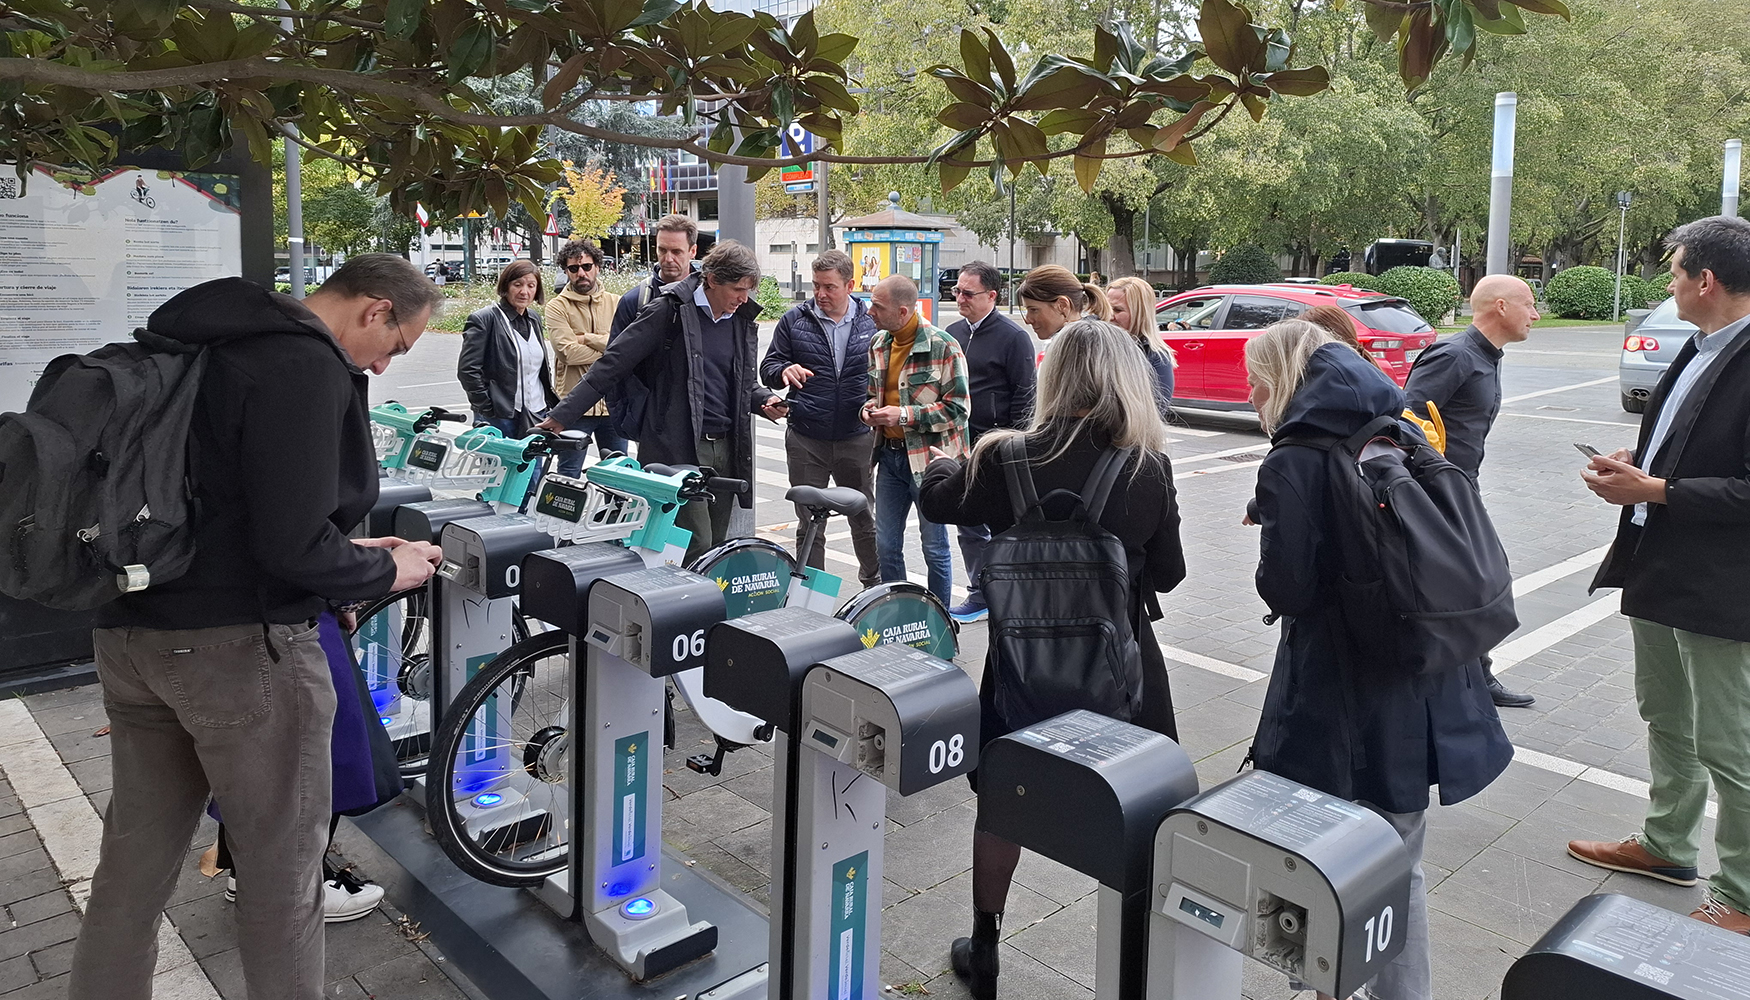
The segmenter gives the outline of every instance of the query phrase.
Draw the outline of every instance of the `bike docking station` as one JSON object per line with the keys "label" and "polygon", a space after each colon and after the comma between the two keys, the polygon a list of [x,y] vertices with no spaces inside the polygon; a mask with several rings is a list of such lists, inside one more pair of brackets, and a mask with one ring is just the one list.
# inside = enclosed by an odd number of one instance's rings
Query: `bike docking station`
{"label": "bike docking station", "polygon": [[791,606],[717,624],[707,637],[706,695],[770,721],[775,762],[771,901],[767,962],[698,995],[697,1000],[873,1000],[880,995],[880,925],[886,790],[907,796],[965,774],[977,766],[979,710],[975,683],[954,664],[901,644],[867,647],[857,628],[833,616]]}
{"label": "bike docking station", "polygon": [[979,772],[979,828],[1095,878],[1099,882],[1095,987],[1097,1000],[1239,1000],[1244,955],[1328,995],[1346,997],[1376,975],[1402,948],[1401,922],[1407,918],[1410,865],[1401,840],[1388,822],[1367,809],[1265,772],[1246,772],[1200,795],[1193,765],[1180,746],[1161,734],[1082,710],[1045,720],[987,743]]}
{"label": "bike docking station", "polygon": [[1750,938],[1628,896],[1604,892],[1581,899],[1510,968],[1502,985],[1501,1000],[1721,1000],[1750,996]]}

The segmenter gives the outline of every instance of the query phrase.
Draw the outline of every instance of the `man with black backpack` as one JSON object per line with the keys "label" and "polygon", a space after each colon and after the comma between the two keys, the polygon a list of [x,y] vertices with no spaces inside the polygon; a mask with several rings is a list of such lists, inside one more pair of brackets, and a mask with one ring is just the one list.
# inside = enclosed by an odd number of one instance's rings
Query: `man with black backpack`
{"label": "man with black backpack", "polygon": [[358,602],[421,584],[433,574],[442,552],[428,543],[346,538],[376,499],[378,477],[367,412],[367,371],[379,374],[418,339],[441,297],[435,285],[402,257],[369,253],[351,259],[303,303],[234,277],[208,282],[178,294],[151,315],[147,329],[165,349],[205,347],[187,438],[194,550],[185,572],[102,605],[93,647],[112,733],[114,782],[93,889],[74,954],[69,995],[77,1000],[150,997],[158,927],[209,792],[222,807],[241,882],[235,917],[249,997],[317,1000],[324,982],[322,865],[331,813],[330,731],[337,699],[315,619],[332,602]]}
{"label": "man with black backpack", "polygon": [[[1403,391],[1410,407],[1437,410],[1445,428],[1445,458],[1475,479],[1484,456],[1484,442],[1499,411],[1502,398],[1499,368],[1505,344],[1525,341],[1539,316],[1529,284],[1512,274],[1487,275],[1476,284],[1471,295],[1472,323],[1465,331],[1433,344],[1416,360]],[[1485,681],[1494,704],[1499,707],[1529,707],[1536,701],[1532,695],[1507,689],[1492,673],[1490,657],[1482,657]]]}

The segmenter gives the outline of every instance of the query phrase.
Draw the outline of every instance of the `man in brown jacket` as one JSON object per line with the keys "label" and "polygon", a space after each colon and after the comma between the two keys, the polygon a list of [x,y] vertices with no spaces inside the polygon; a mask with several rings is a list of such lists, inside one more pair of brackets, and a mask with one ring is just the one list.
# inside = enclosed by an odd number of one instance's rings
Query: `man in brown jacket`
{"label": "man in brown jacket", "polygon": [[[565,244],[555,257],[565,277],[563,291],[546,304],[544,313],[546,334],[555,352],[555,389],[562,399],[579,381],[606,349],[618,297],[601,289],[602,250],[591,241],[575,239]],[[628,442],[615,431],[606,402],[599,402],[568,428],[593,435],[599,454],[604,457],[611,451],[627,452]],[[558,464],[558,473],[574,477],[580,474],[583,462],[583,450],[562,452]]]}

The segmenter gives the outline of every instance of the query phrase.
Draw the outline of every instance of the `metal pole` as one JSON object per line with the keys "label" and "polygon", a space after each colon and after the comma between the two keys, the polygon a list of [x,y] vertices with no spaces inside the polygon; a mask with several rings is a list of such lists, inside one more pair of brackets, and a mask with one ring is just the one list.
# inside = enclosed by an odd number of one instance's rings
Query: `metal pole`
{"label": "metal pole", "polygon": [[1014,279],[1016,247],[1016,199],[1015,185],[1010,183],[1010,201],[1009,224],[1010,235],[1009,276],[1005,284],[1008,288],[1008,313],[1012,315],[1015,311],[1016,299],[1016,284]]}
{"label": "metal pole", "polygon": [[1621,205],[1619,216],[1619,239],[1613,308],[1613,322],[1619,321],[1621,317],[1621,295],[1623,276],[1625,265],[1624,245],[1626,229],[1626,219],[1627,205]]}
{"label": "metal pole", "polygon": [[[285,184],[287,211],[289,276],[292,297],[302,299],[305,295],[304,238],[301,197],[301,169],[300,148],[290,137],[284,140],[285,160]],[[292,29],[291,18],[281,18],[281,28],[289,33]],[[287,0],[280,0],[279,8],[290,9]],[[286,126],[289,133],[296,134],[296,126]]]}
{"label": "metal pole", "polygon": [[1722,189],[1722,215],[1737,216],[1739,211],[1739,201],[1742,146],[1742,140],[1732,139],[1724,143],[1724,165]]}
{"label": "metal pole", "polygon": [[823,160],[816,162],[815,169],[817,173],[817,199],[818,231],[817,244],[819,252],[823,253],[832,248],[832,235],[828,192],[827,188],[828,178],[828,163]]}
{"label": "metal pole", "polygon": [[1462,289],[1462,282],[1460,276],[1462,245],[1462,227],[1455,227],[1455,237],[1453,253],[1453,277]]}
{"label": "metal pole", "polygon": [[1491,175],[1490,207],[1487,238],[1486,274],[1516,273],[1517,269],[1510,260],[1510,228],[1517,104],[1517,93],[1503,92],[1496,94]]}

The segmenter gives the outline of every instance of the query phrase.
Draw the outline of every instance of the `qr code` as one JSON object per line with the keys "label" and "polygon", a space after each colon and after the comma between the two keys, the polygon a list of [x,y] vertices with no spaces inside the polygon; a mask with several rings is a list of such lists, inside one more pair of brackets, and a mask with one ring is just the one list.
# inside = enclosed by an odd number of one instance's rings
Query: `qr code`
{"label": "qr code", "polygon": [[14,176],[0,176],[0,199],[17,199],[21,197],[19,190],[19,180]]}

